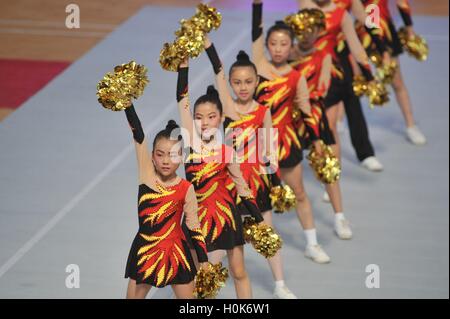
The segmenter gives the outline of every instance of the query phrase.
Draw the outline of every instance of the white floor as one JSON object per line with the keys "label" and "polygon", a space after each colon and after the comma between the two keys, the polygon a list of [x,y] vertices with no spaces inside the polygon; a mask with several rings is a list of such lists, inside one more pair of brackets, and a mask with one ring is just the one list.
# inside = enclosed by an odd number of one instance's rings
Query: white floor
{"label": "white floor", "polygon": [[[128,250],[137,229],[137,186],[136,165],[130,132],[124,114],[105,111],[96,101],[96,82],[115,65],[134,59],[148,67],[151,82],[144,96],[135,105],[150,138],[171,118],[178,119],[175,103],[176,74],[162,71],[158,63],[159,51],[163,42],[172,40],[177,21],[192,14],[193,10],[156,7],[146,7],[125,23],[0,124],[0,298],[123,298],[127,283],[123,276]],[[346,214],[352,222],[355,236],[352,241],[344,242],[337,239],[332,232],[332,211],[329,205],[321,202],[322,191],[305,162],[306,186],[313,203],[320,243],[333,259],[330,265],[317,265],[303,257],[305,242],[302,231],[294,213],[275,217],[276,226],[285,243],[283,251],[286,280],[293,291],[302,298],[449,298],[449,170],[448,18],[416,17],[416,30],[428,38],[431,51],[429,62],[419,63],[404,55],[402,62],[404,73],[415,107],[416,118],[430,141],[425,147],[415,147],[405,141],[401,114],[395,102],[384,109],[366,110],[373,142],[386,170],[380,174],[369,173],[358,166],[346,131],[343,135],[343,170],[342,182]],[[225,12],[223,27],[212,36],[226,65],[230,66],[239,49],[250,50],[250,12]],[[267,263],[251,249],[247,247],[247,262],[255,298],[271,298],[273,284]],[[201,94],[213,80],[212,71],[207,58],[203,56],[191,66],[191,94],[193,98]],[[380,289],[369,289],[365,286],[366,268],[370,263],[380,266]],[[78,264],[80,271],[80,288],[68,289],[65,284],[69,264]],[[150,298],[170,298],[170,289],[152,290]],[[235,298],[233,285],[230,280],[219,298]],[[268,24],[279,18],[279,14],[266,15]]]}

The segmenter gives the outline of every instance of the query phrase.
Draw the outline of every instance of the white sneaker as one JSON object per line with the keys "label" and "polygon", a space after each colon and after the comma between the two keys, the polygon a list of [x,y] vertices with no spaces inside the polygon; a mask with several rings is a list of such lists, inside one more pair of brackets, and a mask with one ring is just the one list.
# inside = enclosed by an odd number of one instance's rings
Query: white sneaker
{"label": "white sneaker", "polygon": [[417,126],[413,126],[406,129],[406,132],[408,140],[415,145],[422,145],[426,144],[426,139],[424,135]]}
{"label": "white sneaker", "polygon": [[274,299],[298,299],[289,289],[288,287],[284,285],[285,286],[280,287],[276,287],[274,291]]}
{"label": "white sneaker", "polygon": [[305,257],[312,259],[315,262],[321,264],[329,263],[331,260],[329,256],[323,250],[320,245],[308,245],[306,248],[305,253]]}
{"label": "white sneaker", "polygon": [[330,203],[331,201],[329,196],[327,192],[325,191],[322,198],[323,202]]}
{"label": "white sneaker", "polygon": [[375,157],[374,156],[370,156],[362,161],[361,164],[363,167],[370,171],[375,172],[379,172],[383,171],[384,168],[380,161]]}
{"label": "white sneaker", "polygon": [[334,228],[337,235],[340,239],[347,240],[352,238],[352,230],[351,230],[349,222],[345,219],[344,220],[340,220],[335,223],[335,227]]}

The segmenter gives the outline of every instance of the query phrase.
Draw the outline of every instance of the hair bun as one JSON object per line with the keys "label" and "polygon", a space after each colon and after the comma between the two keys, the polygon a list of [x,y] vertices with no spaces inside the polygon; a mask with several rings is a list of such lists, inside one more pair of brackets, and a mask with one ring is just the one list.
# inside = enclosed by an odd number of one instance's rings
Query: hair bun
{"label": "hair bun", "polygon": [[179,126],[176,122],[177,121],[171,120],[169,120],[166,126],[166,130],[171,131],[180,127]]}
{"label": "hair bun", "polygon": [[244,62],[250,62],[250,58],[248,54],[245,52],[246,51],[240,50],[237,56],[237,61]]}
{"label": "hair bun", "polygon": [[282,20],[277,20],[275,23],[276,26],[287,26],[287,24]]}
{"label": "hair bun", "polygon": [[215,85],[209,85],[207,89],[207,93],[205,94],[209,95],[219,98],[219,94],[215,87],[213,86]]}

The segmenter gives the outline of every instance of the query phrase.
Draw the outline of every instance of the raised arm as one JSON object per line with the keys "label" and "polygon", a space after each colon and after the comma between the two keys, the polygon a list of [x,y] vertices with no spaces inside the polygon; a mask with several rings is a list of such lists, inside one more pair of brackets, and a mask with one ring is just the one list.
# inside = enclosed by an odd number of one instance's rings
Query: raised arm
{"label": "raised arm", "polygon": [[180,65],[178,72],[177,89],[176,95],[177,97],[178,107],[181,120],[181,127],[188,131],[189,137],[189,141],[185,141],[186,146],[192,146],[193,144],[195,134],[197,134],[194,127],[194,123],[190,107],[190,103],[188,91],[188,75],[189,69],[188,62],[184,60]]}
{"label": "raised arm", "polygon": [[216,82],[219,94],[220,99],[224,108],[225,117],[227,116],[234,120],[239,119],[239,116],[235,110],[233,106],[234,101],[230,93],[228,86],[227,81],[222,62],[221,62],[216,49],[207,36],[205,38],[205,48],[213,68],[216,75]]}
{"label": "raised arm", "polygon": [[186,218],[185,222],[192,240],[194,248],[197,254],[198,259],[200,263],[206,262],[208,261],[206,245],[205,240],[198,217],[198,205],[195,191],[193,185],[190,185],[185,197],[184,212]]}
{"label": "raised arm", "polygon": [[263,26],[263,22],[262,18],[263,6],[262,0],[254,0],[252,7],[252,60],[258,67],[268,62],[264,52],[264,47]]}
{"label": "raised arm", "polygon": [[131,106],[125,109],[125,113],[130,127],[132,131],[135,144],[136,155],[138,163],[138,169],[139,183],[151,184],[152,179],[154,176],[154,169],[150,154],[149,153],[147,143],[144,132],[142,128],[140,120],[136,112],[133,103]]}

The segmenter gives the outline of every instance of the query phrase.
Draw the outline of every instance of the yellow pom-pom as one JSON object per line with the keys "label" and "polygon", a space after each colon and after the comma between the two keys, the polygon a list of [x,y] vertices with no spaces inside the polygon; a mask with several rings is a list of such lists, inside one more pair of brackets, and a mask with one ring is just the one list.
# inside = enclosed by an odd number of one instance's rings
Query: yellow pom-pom
{"label": "yellow pom-pom", "polygon": [[377,80],[372,80],[374,81],[369,82],[367,87],[367,91],[366,95],[368,96],[370,104],[371,107],[378,106],[382,106],[388,103],[389,101],[389,94],[384,84],[384,83],[381,82]]}
{"label": "yellow pom-pom", "polygon": [[313,146],[311,146],[311,150],[307,157],[310,165],[315,175],[318,180],[325,184],[331,184],[339,180],[341,171],[340,160],[334,155],[330,146],[326,145],[320,140],[319,142],[321,146],[322,151],[322,155],[318,154]]}
{"label": "yellow pom-pom", "polygon": [[283,242],[280,236],[275,232],[273,228],[265,224],[256,224],[254,217],[246,217],[244,220],[244,237],[246,241],[251,243],[255,250],[266,258],[270,258],[274,256],[282,246]]}
{"label": "yellow pom-pom", "polygon": [[209,33],[213,29],[217,29],[221,25],[222,17],[217,9],[201,3],[197,8],[197,13],[189,19],[182,19],[180,22],[180,28],[175,32],[176,40],[171,44],[164,44],[163,48],[160,53],[160,63],[162,68],[169,71],[177,71],[181,62],[187,58],[197,58],[204,50],[204,44],[206,33]]}
{"label": "yellow pom-pom", "polygon": [[147,75],[147,67],[138,64],[134,61],[114,67],[114,72],[107,73],[97,85],[97,95],[99,103],[104,107],[113,111],[122,111],[131,105],[132,99],[137,99],[142,95],[146,86],[149,82]]}
{"label": "yellow pom-pom", "polygon": [[226,268],[222,267],[222,263],[218,262],[220,263],[213,265],[209,262],[207,269],[201,268],[198,271],[196,275],[195,280],[194,296],[198,299],[212,298],[216,297],[220,289],[225,286],[225,283],[228,278],[228,271]]}
{"label": "yellow pom-pom", "polygon": [[298,38],[301,39],[309,34],[313,33],[316,28],[321,29],[325,29],[325,15],[321,10],[312,8],[313,9],[304,9],[300,10],[297,14],[292,14],[286,17],[283,21],[289,26],[290,26]]}
{"label": "yellow pom-pom", "polygon": [[295,194],[291,188],[287,185],[282,186],[276,186],[271,188],[270,196],[271,200],[275,213],[282,213],[287,212],[296,207],[296,199]]}
{"label": "yellow pom-pom", "polygon": [[402,27],[398,33],[400,40],[404,48],[408,54],[412,56],[419,61],[426,61],[428,57],[429,52],[429,48],[426,40],[422,37],[418,35],[414,35],[413,37],[409,37],[406,28]]}

